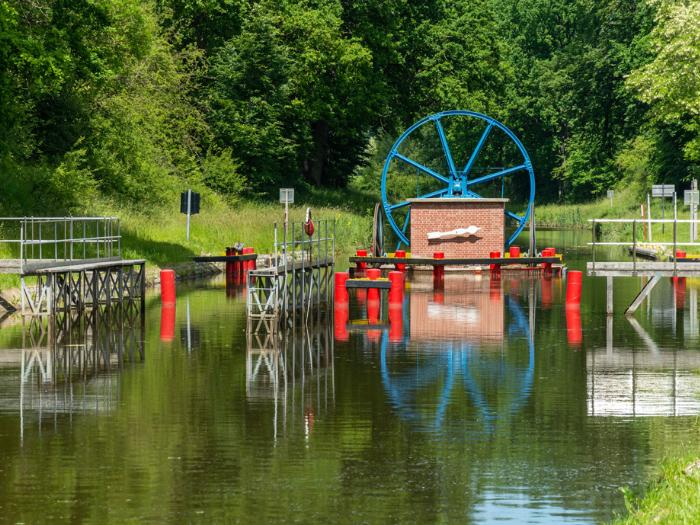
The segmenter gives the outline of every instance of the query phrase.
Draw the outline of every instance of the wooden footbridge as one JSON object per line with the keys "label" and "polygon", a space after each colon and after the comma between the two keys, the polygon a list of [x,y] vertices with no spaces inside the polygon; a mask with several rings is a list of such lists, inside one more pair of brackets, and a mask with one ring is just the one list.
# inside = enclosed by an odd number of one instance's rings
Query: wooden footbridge
{"label": "wooden footbridge", "polygon": [[[594,219],[590,221],[592,226],[592,240],[589,244],[592,248],[592,260],[587,263],[587,272],[588,276],[607,277],[607,290],[606,313],[613,314],[613,282],[615,277],[647,277],[648,279],[630,305],[625,311],[626,316],[634,313],[656,285],[664,277],[680,278],[693,277],[700,277],[700,259],[693,259],[679,256],[679,248],[688,246],[695,247],[700,246],[698,241],[683,242],[678,239],[678,224],[684,224],[697,225],[700,221],[694,220],[665,219],[657,220],[646,219],[642,221],[634,219]],[[637,261],[640,248],[638,238],[638,229],[640,225],[651,229],[653,224],[670,224],[672,228],[672,242],[654,242],[655,246],[661,249],[671,249],[671,255],[667,261]],[[631,227],[632,241],[597,241],[597,232],[602,224],[613,224],[623,228]],[[632,261],[596,261],[596,248],[601,246],[611,247],[623,247],[631,253]]]}
{"label": "wooden footbridge", "polygon": [[0,219],[0,273],[20,275],[21,310],[24,315],[52,315],[60,311],[86,309],[128,301],[145,301],[145,260],[130,260],[122,258],[120,223],[117,217],[11,217]]}

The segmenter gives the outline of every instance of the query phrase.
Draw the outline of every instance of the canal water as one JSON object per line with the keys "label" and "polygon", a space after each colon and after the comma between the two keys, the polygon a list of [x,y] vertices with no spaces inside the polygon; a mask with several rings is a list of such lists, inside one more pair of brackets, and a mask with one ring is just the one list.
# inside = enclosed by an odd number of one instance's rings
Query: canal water
{"label": "canal water", "polygon": [[[622,486],[638,492],[650,481],[661,459],[699,444],[700,387],[697,307],[698,283],[663,281],[630,321],[622,313],[642,284],[641,278],[616,279],[614,318],[605,317],[605,279],[585,278],[580,312],[563,307],[565,284],[557,275],[549,279],[506,270],[497,282],[488,275],[447,274],[444,291],[434,291],[430,275],[413,277],[399,317],[384,304],[380,325],[366,326],[363,297],[352,297],[349,328],[311,318],[308,327],[279,337],[246,336],[244,293],[220,280],[179,287],[176,310],[162,310],[157,295],[149,298],[144,313],[134,306],[95,315],[39,322],[4,322],[0,336],[0,522],[140,522],[543,523],[594,523],[607,521],[624,510]],[[582,269],[589,256],[584,233],[542,232],[538,241],[564,251],[569,268]]]}

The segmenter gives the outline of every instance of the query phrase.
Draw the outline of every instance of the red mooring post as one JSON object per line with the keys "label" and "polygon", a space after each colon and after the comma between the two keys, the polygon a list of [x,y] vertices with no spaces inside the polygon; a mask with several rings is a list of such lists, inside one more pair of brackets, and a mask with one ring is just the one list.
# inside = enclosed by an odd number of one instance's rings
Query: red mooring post
{"label": "red mooring post", "polygon": [[161,310],[160,340],[164,342],[170,342],[174,339],[175,329],[175,324],[176,312],[175,303],[170,303],[168,304],[163,304]]}
{"label": "red mooring post", "polygon": [[567,305],[574,304],[580,304],[582,285],[582,272],[580,271],[572,270],[567,273],[566,303]]}
{"label": "red mooring post", "polygon": [[[554,257],[556,254],[556,250],[553,248],[545,248],[542,252],[542,256],[545,257]],[[543,266],[545,273],[551,273],[552,269],[552,263],[544,263]]]}
{"label": "red mooring post", "polygon": [[686,277],[672,277],[672,279],[675,295],[676,308],[682,310],[685,305],[686,281]]}
{"label": "red mooring post", "polygon": [[675,255],[676,259],[682,258],[686,258],[687,254],[686,251],[681,250],[677,250]]}
{"label": "red mooring post", "polygon": [[552,304],[553,282],[551,272],[547,272],[546,269],[543,278],[541,281],[541,297],[542,307],[545,309],[549,309]]}
{"label": "red mooring post", "polygon": [[[366,249],[357,249],[356,252],[356,256],[359,257],[366,257],[368,253]],[[367,263],[365,262],[357,262],[355,267],[359,270],[365,270],[367,267]]]}
{"label": "red mooring post", "polygon": [[567,340],[570,346],[577,347],[581,345],[582,341],[582,333],[581,322],[580,307],[580,303],[567,303],[565,307],[567,332]]}
{"label": "red mooring post", "polygon": [[[496,273],[500,272],[500,265],[498,264],[490,264],[490,271],[495,274]],[[490,253],[490,257],[491,259],[500,258],[500,251],[491,251]]]}
{"label": "red mooring post", "polygon": [[[367,297],[368,305],[369,309],[369,301],[379,301],[380,296],[379,295],[379,288],[369,288]],[[370,280],[374,280],[378,279],[381,275],[381,269],[371,268],[366,270],[367,278]]]}
{"label": "red mooring post", "polygon": [[512,258],[519,258],[520,256],[520,247],[518,246],[511,246],[509,249],[509,257]]}
{"label": "red mooring post", "polygon": [[[440,289],[444,287],[444,275],[445,269],[444,265],[438,264],[433,265],[433,284],[434,288]],[[433,257],[435,259],[444,259],[444,252],[434,252]]]}
{"label": "red mooring post", "polygon": [[176,300],[175,271],[171,269],[162,269],[160,273],[161,301],[162,305],[175,305]]}
{"label": "red mooring post", "polygon": [[[396,250],[395,254],[395,258],[405,258],[406,254],[405,250]],[[406,270],[406,264],[402,263],[396,263],[395,266],[398,271],[402,271],[402,272]]]}
{"label": "red mooring post", "polygon": [[404,292],[404,273],[397,271],[391,271],[387,274],[391,284],[389,292],[389,297],[388,297],[390,305],[395,303],[402,304],[403,300]]}
{"label": "red mooring post", "polygon": [[349,296],[346,283],[349,277],[349,272],[336,272],[334,278],[334,336],[336,340],[345,341],[349,339],[347,328],[347,324],[349,319]]}
{"label": "red mooring post", "polygon": [[335,290],[334,299],[335,302],[349,302],[349,295],[346,286],[346,282],[349,278],[349,272],[336,272],[334,278],[334,285],[335,283],[334,292]]}

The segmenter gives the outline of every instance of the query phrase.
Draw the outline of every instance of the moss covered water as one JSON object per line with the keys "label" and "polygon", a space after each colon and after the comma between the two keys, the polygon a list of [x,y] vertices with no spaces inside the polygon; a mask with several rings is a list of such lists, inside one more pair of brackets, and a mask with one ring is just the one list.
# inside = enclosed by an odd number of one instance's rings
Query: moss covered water
{"label": "moss covered water", "polygon": [[[467,276],[448,273],[444,291],[435,293],[429,277],[416,275],[411,281],[400,323],[373,328],[351,323],[347,341],[335,341],[333,323],[315,323],[279,338],[246,337],[244,295],[219,280],[179,289],[173,327],[155,296],[148,301],[144,316],[127,309],[53,328],[53,333],[20,323],[0,329],[0,514],[6,522],[70,521],[75,522],[432,522],[595,523],[624,511],[623,486],[639,491],[649,480],[661,459],[689,445],[700,445],[696,422],[700,409],[700,352],[698,348],[697,285],[688,279],[682,296],[669,280],[659,285],[631,323],[621,315],[605,318],[605,280],[585,279],[580,315],[566,316],[563,281],[505,272],[497,283],[488,274]],[[539,242],[564,248],[570,268],[582,267],[586,259],[586,234],[543,232]],[[619,313],[640,288],[640,278],[616,282],[615,308]],[[365,317],[362,300],[351,302],[353,319]]]}

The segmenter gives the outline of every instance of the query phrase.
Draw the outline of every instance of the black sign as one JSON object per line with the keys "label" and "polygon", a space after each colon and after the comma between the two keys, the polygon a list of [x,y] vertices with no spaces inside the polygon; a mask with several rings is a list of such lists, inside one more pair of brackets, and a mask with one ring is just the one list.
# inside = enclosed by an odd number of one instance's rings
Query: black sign
{"label": "black sign", "polygon": [[[200,194],[196,192],[191,192],[190,213],[192,215],[200,213]],[[188,192],[181,192],[180,212],[187,215],[188,209]]]}

